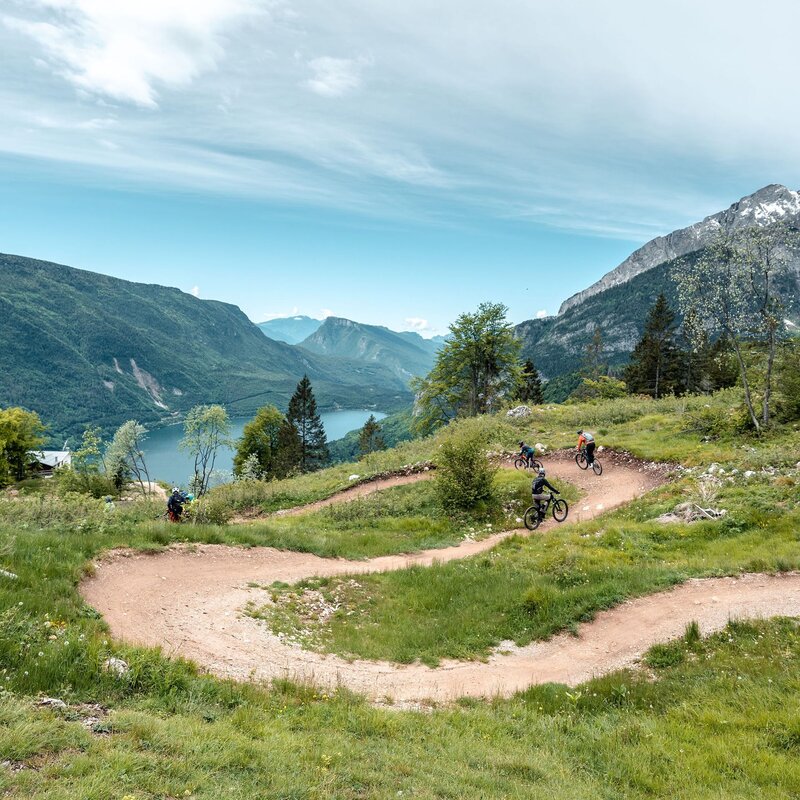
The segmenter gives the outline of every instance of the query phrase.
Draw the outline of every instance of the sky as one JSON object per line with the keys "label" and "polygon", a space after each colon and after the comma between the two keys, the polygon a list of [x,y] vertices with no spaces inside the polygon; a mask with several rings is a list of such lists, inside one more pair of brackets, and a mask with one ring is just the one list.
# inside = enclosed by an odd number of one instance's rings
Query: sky
{"label": "sky", "polygon": [[175,286],[199,296],[238,304],[254,322],[287,315],[335,316],[431,335],[444,332],[455,317],[485,301],[505,303],[511,322],[556,313],[562,300],[597,280],[645,241],[713,214],[770,182],[800,189],[800,106],[798,99],[800,4],[793,0],[670,0],[657,4],[631,0],[496,0],[493,4],[471,0],[336,0],[0,0],[0,251],[48,260],[137,281]]}

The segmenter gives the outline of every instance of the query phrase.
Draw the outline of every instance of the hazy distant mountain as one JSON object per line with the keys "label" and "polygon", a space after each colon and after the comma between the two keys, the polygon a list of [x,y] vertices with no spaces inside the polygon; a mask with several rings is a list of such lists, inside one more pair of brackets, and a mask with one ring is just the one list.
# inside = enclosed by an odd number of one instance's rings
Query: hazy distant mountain
{"label": "hazy distant mountain", "polygon": [[297,344],[317,330],[323,321],[302,315],[283,318],[278,318],[256,324],[264,334],[273,340],[293,344]]}
{"label": "hazy distant mountain", "polygon": [[440,343],[425,339],[415,332],[394,332],[385,327],[368,325],[337,317],[328,317],[319,328],[298,346],[321,355],[343,357],[361,362],[381,364],[390,369],[397,377],[407,383],[412,377],[426,375],[433,366],[434,357]]}
{"label": "hazy distant mountain", "polygon": [[[768,225],[780,220],[795,228],[800,228],[800,193],[779,185],[770,185],[739,201],[726,210],[710,216],[696,224],[655,239],[640,248],[619,265],[590,287],[565,301],[556,317],[528,320],[515,327],[516,334],[522,339],[524,356],[531,358],[548,379],[579,369],[587,344],[593,335],[595,324],[600,326],[608,360],[612,365],[625,363],[641,335],[647,314],[659,293],[663,292],[677,311],[676,291],[669,274],[671,265],[676,258],[698,254],[713,241],[719,230],[730,231],[755,225]],[[800,297],[800,257],[796,254],[791,264],[794,274],[782,288],[788,305],[787,318],[798,323],[796,304]]]}
{"label": "hazy distant mountain", "polygon": [[268,338],[234,305],[196,298],[173,288],[141,284],[18,256],[0,255],[0,406],[18,405],[37,411],[54,435],[79,434],[85,425],[96,424],[108,429],[132,417],[149,424],[174,418],[197,403],[224,402],[231,414],[248,414],[267,402],[285,407],[301,376],[308,373],[321,409],[337,407],[370,407],[389,412],[406,406],[413,400],[403,380],[381,362],[350,361],[337,357],[324,357]]}

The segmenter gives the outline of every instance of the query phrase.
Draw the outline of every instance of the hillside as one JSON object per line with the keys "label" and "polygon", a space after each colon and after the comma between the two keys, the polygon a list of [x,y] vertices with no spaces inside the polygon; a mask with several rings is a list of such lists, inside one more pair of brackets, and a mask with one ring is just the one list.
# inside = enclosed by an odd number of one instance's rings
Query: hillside
{"label": "hillside", "polygon": [[291,316],[293,317],[278,318],[256,324],[264,334],[275,341],[279,341],[289,344],[297,344],[317,330],[323,321],[302,315]]}
{"label": "hillside", "polygon": [[135,283],[59,265],[11,255],[0,255],[0,336],[4,344],[0,352],[0,405],[19,405],[37,411],[56,437],[78,434],[88,422],[111,428],[132,417],[150,425],[177,415],[198,403],[223,402],[231,414],[248,414],[268,401],[284,408],[302,374],[309,374],[321,409],[370,405],[387,412],[407,405],[411,398],[404,384],[380,363],[353,362],[338,358],[323,358],[268,338],[235,306],[211,300],[201,300],[173,288]]}
{"label": "hillside", "polygon": [[[556,317],[523,321],[514,330],[522,341],[524,356],[532,358],[544,377],[551,378],[572,372],[580,367],[586,347],[592,337],[596,324],[601,329],[607,362],[612,365],[625,364],[641,334],[648,312],[658,295],[663,292],[674,309],[678,309],[676,289],[670,277],[670,271],[676,259],[691,255],[699,256],[721,228],[730,231],[754,224],[763,225],[780,220],[800,229],[800,193],[773,184],[735,203],[727,210],[711,216],[693,226],[653,240],[635,252],[619,266],[588,288],[565,301]],[[789,279],[783,282],[782,291],[787,308],[787,319],[798,324],[798,302],[800,298],[800,252],[795,250],[790,259]]]}
{"label": "hillside", "polygon": [[320,355],[341,357],[372,364],[381,364],[390,370],[399,379],[406,383],[413,377],[427,374],[433,366],[435,353],[440,343],[425,339],[413,332],[395,332],[381,326],[368,325],[337,317],[328,317],[316,331],[300,343],[300,347]]}

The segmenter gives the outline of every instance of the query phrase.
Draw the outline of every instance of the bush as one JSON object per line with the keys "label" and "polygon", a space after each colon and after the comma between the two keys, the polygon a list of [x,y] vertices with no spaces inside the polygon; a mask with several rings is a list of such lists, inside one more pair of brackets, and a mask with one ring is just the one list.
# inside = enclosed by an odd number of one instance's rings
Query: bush
{"label": "bush", "polygon": [[77,493],[89,495],[95,498],[102,498],[109,495],[117,495],[117,489],[113,479],[105,475],[97,473],[83,473],[70,469],[61,469],[56,474],[55,480],[58,493],[62,496],[69,493]]}
{"label": "bush", "polygon": [[441,446],[441,456],[437,459],[438,467],[435,479],[438,498],[443,507],[450,511],[469,511],[490,505],[495,499],[493,491],[493,481],[497,468],[492,466],[487,455],[484,438],[479,431],[466,428],[454,430],[445,440]]}

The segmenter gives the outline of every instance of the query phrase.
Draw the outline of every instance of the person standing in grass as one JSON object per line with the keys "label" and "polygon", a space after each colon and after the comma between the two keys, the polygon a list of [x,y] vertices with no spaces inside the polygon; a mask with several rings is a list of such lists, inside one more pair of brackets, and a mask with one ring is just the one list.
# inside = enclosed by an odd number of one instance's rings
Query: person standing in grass
{"label": "person standing in grass", "polygon": [[579,452],[584,445],[585,447],[587,464],[591,466],[594,460],[594,453],[596,445],[595,439],[592,433],[581,429],[577,431],[578,437],[577,449]]}

